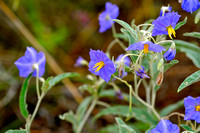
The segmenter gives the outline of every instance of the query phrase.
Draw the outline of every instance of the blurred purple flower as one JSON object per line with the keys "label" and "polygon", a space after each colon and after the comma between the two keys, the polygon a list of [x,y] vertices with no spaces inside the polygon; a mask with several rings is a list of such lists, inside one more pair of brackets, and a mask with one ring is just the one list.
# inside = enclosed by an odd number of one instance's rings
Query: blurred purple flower
{"label": "blurred purple flower", "polygon": [[77,59],[75,64],[73,65],[76,67],[82,67],[82,66],[87,64],[87,61],[85,60],[80,56],[79,55],[78,59]]}
{"label": "blurred purple flower", "polygon": [[144,53],[148,53],[148,51],[160,52],[165,51],[165,48],[164,47],[153,43],[149,41],[140,41],[138,42],[137,42],[133,44],[132,44],[125,50],[144,50]]}
{"label": "blurred purple flower", "polygon": [[111,28],[113,23],[115,22],[111,20],[114,19],[116,19],[118,17],[119,13],[119,8],[117,7],[118,6],[109,2],[107,2],[105,6],[105,11],[102,12],[99,16],[99,23],[100,27],[99,32],[101,33],[106,31],[106,30]]}
{"label": "blurred purple flower", "polygon": [[[123,60],[124,64],[128,66],[130,66],[131,61],[129,57],[125,57]],[[124,55],[125,54],[120,54],[115,61],[116,64],[119,64],[121,60]]]}
{"label": "blurred purple flower", "polygon": [[186,11],[191,13],[195,11],[200,8],[200,1],[198,0],[182,0],[181,5],[182,9]]}
{"label": "blurred purple flower", "polygon": [[146,73],[144,67],[142,65],[141,68],[140,68],[136,71],[136,75],[140,77],[141,79],[144,78],[150,78]]}
{"label": "blurred purple flower", "polygon": [[27,47],[26,51],[24,56],[20,57],[14,64],[16,65],[19,70],[19,75],[22,77],[28,77],[29,74],[33,73],[32,77],[33,76],[36,77],[37,75],[36,67],[37,68],[39,69],[39,77],[40,77],[44,74],[45,70],[45,62],[46,64],[45,54],[42,52],[38,52],[32,47]]}
{"label": "blurred purple flower", "polygon": [[172,124],[169,120],[165,120],[161,119],[159,123],[157,124],[156,128],[155,128],[148,132],[149,133],[180,133],[180,129],[179,128],[176,124]]}
{"label": "blurred purple flower", "polygon": [[154,20],[152,24],[154,25],[153,31],[152,32],[152,36],[161,35],[169,35],[169,36],[172,40],[172,36],[171,35],[173,34],[175,38],[176,36],[176,34],[174,29],[181,16],[180,14],[179,16],[177,12],[169,12],[168,14],[167,12],[165,16],[161,16],[159,17],[155,20]]}
{"label": "blurred purple flower", "polygon": [[198,123],[200,123],[200,97],[194,98],[190,96],[189,96],[185,98],[184,101],[185,111],[185,115],[184,120],[194,120]]}
{"label": "blurred purple flower", "polygon": [[89,63],[89,71],[94,74],[97,75],[98,75],[107,82],[110,80],[112,74],[115,73],[116,70],[114,64],[103,51],[97,50],[98,51],[93,50],[89,50],[91,51],[89,52],[91,61]]}

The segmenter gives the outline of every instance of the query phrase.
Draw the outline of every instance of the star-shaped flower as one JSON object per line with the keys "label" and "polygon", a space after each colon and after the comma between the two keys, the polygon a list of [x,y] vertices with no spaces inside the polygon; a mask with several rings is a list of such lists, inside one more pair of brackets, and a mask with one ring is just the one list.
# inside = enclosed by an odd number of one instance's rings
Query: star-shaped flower
{"label": "star-shaped flower", "polygon": [[106,31],[106,30],[111,28],[113,23],[115,22],[111,20],[114,19],[116,19],[118,17],[119,13],[119,8],[117,7],[118,6],[109,2],[107,2],[105,6],[105,11],[102,12],[99,16],[99,23],[100,27],[99,32],[101,32],[101,33]]}
{"label": "star-shaped flower", "polygon": [[45,56],[43,52],[38,52],[32,47],[27,47],[26,51],[24,56],[20,57],[14,64],[16,65],[19,70],[19,75],[22,77],[28,77],[29,74],[32,73],[34,74],[32,76],[36,77],[37,76],[37,72],[36,69],[39,69],[39,77],[40,77],[44,74],[45,70],[45,65],[46,61]]}
{"label": "star-shaped flower", "polygon": [[200,97],[194,98],[190,96],[189,96],[185,98],[184,101],[185,111],[185,115],[184,120],[194,120],[198,123],[200,123]]}
{"label": "star-shaped flower", "polygon": [[89,63],[89,71],[94,74],[97,75],[98,75],[107,82],[110,80],[112,74],[114,74],[116,70],[114,64],[103,51],[97,50],[98,51],[92,50],[91,49],[89,53],[90,55],[90,59],[91,59]]}
{"label": "star-shaped flower", "polygon": [[166,15],[158,17],[156,20],[154,20],[152,24],[154,25],[153,31],[152,32],[152,36],[161,35],[169,35],[169,36],[172,40],[172,35],[171,37],[172,33],[175,38],[176,36],[176,34],[174,29],[181,16],[177,14],[179,13],[176,12],[168,12],[170,13],[166,13]]}
{"label": "star-shaped flower", "polygon": [[148,51],[160,52],[165,51],[165,48],[164,47],[157,44],[155,44],[149,41],[141,41],[137,42],[133,44],[132,44],[125,50],[144,50],[144,53],[148,53]]}

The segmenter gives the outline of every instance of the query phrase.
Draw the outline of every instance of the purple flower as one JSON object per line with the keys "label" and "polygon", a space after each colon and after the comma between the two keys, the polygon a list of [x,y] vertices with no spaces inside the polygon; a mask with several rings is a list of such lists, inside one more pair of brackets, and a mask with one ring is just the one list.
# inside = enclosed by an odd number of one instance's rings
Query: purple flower
{"label": "purple flower", "polygon": [[149,41],[140,41],[138,42],[137,42],[133,44],[132,44],[125,50],[144,50],[144,53],[148,53],[148,51],[160,52],[165,51],[165,48],[164,47],[153,43]]}
{"label": "purple flower", "polygon": [[[131,61],[129,57],[125,57],[123,60],[124,64],[128,66],[130,66]],[[124,55],[125,54],[120,54],[115,61],[116,64],[119,64],[120,63],[122,58]]]}
{"label": "purple flower", "polygon": [[172,40],[172,36],[171,35],[173,34],[175,38],[176,36],[176,34],[174,29],[181,16],[177,14],[179,13],[175,12],[169,12],[168,14],[167,12],[165,16],[161,16],[159,17],[155,20],[154,20],[152,24],[154,25],[153,31],[152,32],[152,36],[161,35],[169,35],[169,36]]}
{"label": "purple flower", "polygon": [[150,78],[146,73],[144,67],[142,65],[141,68],[139,68],[136,72],[135,70],[137,77],[138,75],[141,79],[144,78]]}
{"label": "purple flower", "polygon": [[[166,15],[167,12],[171,12],[172,10],[172,6],[171,8],[168,4],[168,6],[162,6],[160,13],[160,16],[163,16]],[[165,15],[163,15],[163,14],[164,14]]]}
{"label": "purple flower", "polygon": [[91,61],[89,63],[89,71],[94,74],[97,75],[98,75],[107,82],[110,80],[112,74],[115,73],[116,70],[114,64],[103,51],[97,50],[98,51],[93,50],[89,50],[91,51],[89,52]]}
{"label": "purple flower", "polygon": [[87,64],[87,62],[88,61],[84,60],[80,55],[76,61],[75,65],[73,66],[78,67],[82,67],[82,66]]}
{"label": "purple flower", "polygon": [[45,70],[45,65],[46,61],[45,56],[43,52],[38,52],[32,47],[27,47],[25,54],[25,56],[20,57],[14,64],[16,65],[19,70],[19,75],[22,77],[28,77],[29,74],[33,73],[33,76],[36,77],[37,75],[36,67],[37,68],[39,69],[39,77],[40,77],[44,74]]}
{"label": "purple flower", "polygon": [[113,23],[115,22],[111,20],[114,19],[116,19],[118,17],[119,13],[119,8],[117,7],[118,6],[109,2],[107,2],[105,6],[105,11],[102,12],[99,16],[99,23],[100,27],[99,32],[101,33],[106,31],[106,30],[111,28]]}
{"label": "purple flower", "polygon": [[173,48],[170,47],[167,52],[165,52],[163,56],[165,59],[166,60],[168,61],[174,59],[174,58],[176,54],[176,50],[177,49]]}
{"label": "purple flower", "polygon": [[191,13],[195,11],[200,8],[200,4],[199,0],[182,0],[181,6],[183,10],[184,10]]}
{"label": "purple flower", "polygon": [[194,120],[198,123],[200,123],[200,97],[194,98],[190,96],[189,96],[185,98],[184,101],[185,111],[185,115],[184,120]]}
{"label": "purple flower", "polygon": [[165,120],[161,119],[159,123],[157,124],[156,128],[155,128],[148,132],[149,133],[180,133],[180,129],[179,128],[176,124],[172,124],[169,120]]}

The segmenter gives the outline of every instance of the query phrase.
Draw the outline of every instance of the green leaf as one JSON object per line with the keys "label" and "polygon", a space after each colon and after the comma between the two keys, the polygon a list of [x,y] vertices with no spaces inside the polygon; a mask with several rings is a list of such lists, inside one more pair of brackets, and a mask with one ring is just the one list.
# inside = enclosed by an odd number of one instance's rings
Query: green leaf
{"label": "green leaf", "polygon": [[197,24],[199,22],[200,18],[200,9],[199,9],[195,17],[195,24]]}
{"label": "green leaf", "polygon": [[80,123],[82,119],[85,114],[86,110],[88,107],[88,106],[92,99],[92,97],[88,97],[84,99],[79,106],[76,112],[76,118]]}
{"label": "green leaf", "polygon": [[200,81],[200,70],[198,70],[198,71],[189,76],[183,81],[179,87],[177,92],[179,92],[185,88],[186,87],[190,85],[199,81]]}
{"label": "green leaf", "polygon": [[26,100],[27,93],[29,81],[32,75],[32,72],[25,80],[22,86],[19,98],[19,103],[20,111],[22,115],[25,119],[27,119],[29,115],[29,113],[27,109],[27,105]]}
{"label": "green leaf", "polygon": [[187,36],[194,37],[200,39],[200,32],[192,32],[190,33],[185,33],[182,35]]}
{"label": "green leaf", "polygon": [[86,91],[93,95],[95,94],[95,92],[94,87],[93,89],[90,85],[84,84],[85,85],[81,85],[78,89],[82,92]]}
{"label": "green leaf", "polygon": [[[112,89],[108,89],[110,90],[105,90],[100,92],[99,97],[100,98],[105,98],[103,97],[112,98],[116,98],[116,94],[114,90]],[[124,99],[122,100],[129,102],[129,95],[122,92],[122,96]],[[136,105],[141,107],[142,106],[133,96],[132,98],[132,103]]]}
{"label": "green leaf", "polygon": [[73,130],[75,133],[78,128],[79,124],[77,123],[79,123],[76,118],[76,117],[72,111],[69,111],[69,112],[62,114],[64,115],[59,115],[59,118],[62,120],[68,121],[68,122],[72,123],[73,127]]}
{"label": "green leaf", "polygon": [[160,111],[160,116],[162,117],[166,116],[172,112],[183,106],[183,100],[181,100],[176,103],[169,105]]}
{"label": "green leaf", "polygon": [[26,133],[26,131],[24,130],[9,130],[4,133]]}
{"label": "green leaf", "polygon": [[177,60],[172,60],[168,63],[165,63],[164,66],[164,72],[165,72],[170,68],[176,64],[180,62]]}
{"label": "green leaf", "polygon": [[119,129],[119,133],[136,133],[136,131],[124,123],[123,120],[119,119],[121,118],[115,117],[115,119],[118,125]]}
{"label": "green leaf", "polygon": [[179,29],[179,28],[187,23],[187,17],[185,17],[185,19],[177,24],[175,27],[175,30]]}
{"label": "green leaf", "polygon": [[[192,60],[196,67],[200,68],[200,57],[199,59],[200,55],[200,47],[199,47],[196,45],[195,44],[180,40],[174,40],[174,41],[176,45],[176,49],[182,51],[180,52],[184,52],[188,58],[190,58]],[[163,47],[164,46],[166,47],[171,45],[171,43],[163,43]]]}
{"label": "green leaf", "polygon": [[[108,115],[112,114],[113,115],[117,115],[121,116],[126,117],[129,112],[129,106],[125,106],[119,105],[118,106],[114,106],[101,110],[98,114],[94,116],[94,120],[98,119],[99,118],[104,115]],[[133,109],[132,107],[132,112],[131,116],[136,119],[139,120],[144,121],[142,122],[147,122],[151,124],[156,124],[157,122],[157,120],[153,117],[152,113],[148,113],[146,110],[142,109],[141,109],[134,107]]]}
{"label": "green leaf", "polygon": [[97,133],[117,133],[118,131],[118,125],[116,124],[112,124],[114,125],[109,125],[100,129],[101,130]]}
{"label": "green leaf", "polygon": [[187,131],[195,132],[194,131],[190,126],[184,124],[180,124],[180,128],[181,127]]}
{"label": "green leaf", "polygon": [[121,20],[115,19],[112,20],[124,27],[131,35],[136,41],[138,41],[138,37],[136,33],[130,26],[130,25],[125,22]]}
{"label": "green leaf", "polygon": [[130,33],[126,30],[123,28],[121,28],[121,32],[126,36],[127,39],[128,37],[129,45],[130,45],[136,42],[137,41],[133,38],[135,37],[132,37]]}
{"label": "green leaf", "polygon": [[55,77],[49,77],[45,82],[42,87],[42,89],[44,92],[48,92],[54,85],[66,78],[76,77],[80,75],[76,73],[72,73],[68,72],[69,73],[63,73],[59,75],[58,75]]}

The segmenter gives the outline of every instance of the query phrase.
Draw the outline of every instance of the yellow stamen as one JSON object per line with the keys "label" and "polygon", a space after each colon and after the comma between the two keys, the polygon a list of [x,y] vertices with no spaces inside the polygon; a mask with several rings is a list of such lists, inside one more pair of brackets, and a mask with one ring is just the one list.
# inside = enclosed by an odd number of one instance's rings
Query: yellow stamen
{"label": "yellow stamen", "polygon": [[172,39],[172,35],[171,37],[172,33],[174,37],[176,37],[176,33],[174,29],[173,29],[171,25],[167,27],[168,34],[171,39]]}
{"label": "yellow stamen", "polygon": [[149,49],[149,45],[148,44],[144,44],[144,53],[148,53]]}
{"label": "yellow stamen", "polygon": [[200,105],[196,105],[198,106],[195,106],[195,109],[196,111],[200,111]]}
{"label": "yellow stamen", "polygon": [[[92,67],[97,69],[94,71],[97,72],[105,65],[103,61],[99,61],[101,62],[96,63],[94,67]],[[96,68],[96,67],[97,67],[98,68]]]}

